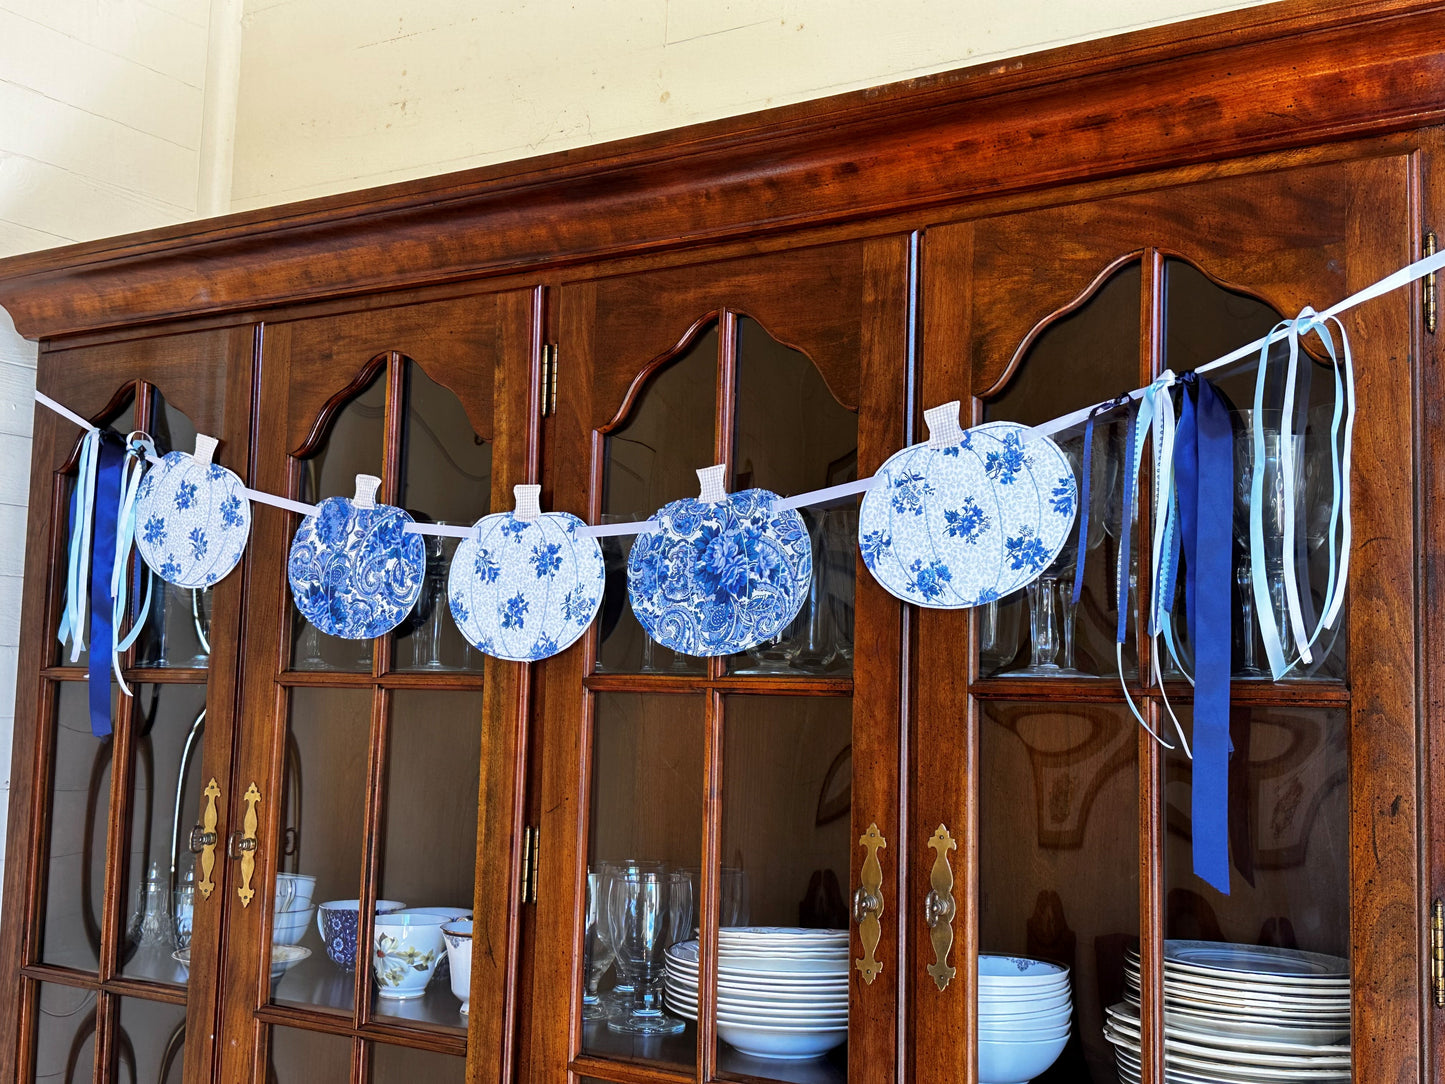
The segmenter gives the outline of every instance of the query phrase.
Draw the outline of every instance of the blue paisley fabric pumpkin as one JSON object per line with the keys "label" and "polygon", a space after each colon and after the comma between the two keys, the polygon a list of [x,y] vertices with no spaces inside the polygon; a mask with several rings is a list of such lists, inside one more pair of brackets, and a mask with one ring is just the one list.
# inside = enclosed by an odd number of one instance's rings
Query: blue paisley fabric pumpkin
{"label": "blue paisley fabric pumpkin", "polygon": [[540,513],[538,485],[514,486],[515,511],[486,516],[474,523],[472,533],[457,546],[448,578],[448,599],[454,621],[466,640],[486,655],[512,661],[535,661],[554,655],[571,645],[593,621],[601,602],[605,573],[602,551],[596,539],[578,531],[586,525],[568,512]]}
{"label": "blue paisley fabric pumpkin", "polygon": [[167,582],[185,588],[207,588],[229,573],[239,561],[249,536],[252,515],[244,484],[235,473],[212,461],[218,442],[208,435],[197,435],[194,455],[172,450],[147,472],[135,494],[135,544],[146,564]]}
{"label": "blue paisley fabric pumpkin", "polygon": [[877,474],[877,483],[866,493],[860,511],[859,542],[865,565],[883,587],[902,600],[931,608],[965,608],[999,599],[1033,582],[1055,559],[1067,540],[1076,515],[1076,486],[1072,469],[1059,447],[1046,436],[1023,442],[1028,428],[1009,422],[989,422],[965,432],[959,426],[959,403],[955,401],[924,412],[931,436],[927,442],[905,448],[888,459]]}
{"label": "blue paisley fabric pumpkin", "polygon": [[372,639],[389,631],[404,619],[420,596],[425,570],[425,545],[420,535],[404,531],[413,518],[401,508],[374,503],[380,478],[358,474],[355,498],[332,497],[322,501],[314,514],[305,517],[293,540],[288,561],[288,579],[297,608],[310,623],[324,633],[347,639]]}
{"label": "blue paisley fabric pumpkin", "polygon": [[724,465],[699,470],[701,496],[667,503],[653,518],[657,529],[637,536],[628,558],[629,597],[634,614],[650,637],[676,652],[696,656],[730,655],[774,638],[794,620],[805,600],[812,576],[812,546],[801,516],[792,509],[774,511],[777,494],[759,488],[729,494],[724,491]]}

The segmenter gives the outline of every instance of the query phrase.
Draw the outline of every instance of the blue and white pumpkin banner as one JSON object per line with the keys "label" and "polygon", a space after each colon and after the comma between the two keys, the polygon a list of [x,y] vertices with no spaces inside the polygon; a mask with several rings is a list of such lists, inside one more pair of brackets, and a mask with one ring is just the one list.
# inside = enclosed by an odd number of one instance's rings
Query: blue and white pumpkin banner
{"label": "blue and white pumpkin banner", "polygon": [[[305,516],[287,565],[298,606],[321,630],[363,639],[393,629],[415,603],[425,569],[418,534],[459,538],[469,566],[453,563],[447,597],[454,619],[470,643],[498,659],[537,660],[568,647],[595,617],[601,594],[596,538],[646,534],[629,566],[629,594],[649,634],[686,652],[731,651],[789,610],[809,569],[806,530],[791,521],[796,509],[862,493],[859,542],[867,568],[889,592],[917,605],[958,609],[992,601],[1032,583],[1059,554],[1079,504],[1072,471],[1050,436],[1136,402],[1149,403],[1150,424],[1131,426],[1131,460],[1152,444],[1158,498],[1152,563],[1157,599],[1172,573],[1168,547],[1177,544],[1179,510],[1172,480],[1172,373],[1146,387],[1030,428],[999,422],[961,430],[956,402],[927,410],[930,439],[894,454],[873,477],[786,497],[758,490],[722,495],[720,482],[696,500],[675,502],[645,522],[590,526],[564,512],[543,513],[522,486],[516,510],[463,526],[416,523],[402,510],[377,506],[366,492],[313,505],[249,488],[213,459],[215,440],[199,436],[195,454],[173,452],[162,459],[135,433],[128,456],[150,463],[148,474],[127,473],[115,512],[121,523],[111,569],[126,564],[131,537],[146,566],[171,583],[199,589],[233,570],[249,533],[251,503],[270,505]],[[1292,394],[1301,335],[1318,334],[1335,363],[1336,403],[1330,434],[1333,457],[1330,578],[1322,614],[1312,628],[1293,584],[1283,629],[1266,630],[1266,648],[1274,677],[1284,676],[1286,635],[1305,662],[1322,632],[1338,622],[1348,570],[1350,449],[1355,405],[1351,353],[1338,314],[1445,267],[1445,252],[1413,263],[1319,313],[1309,307],[1268,334],[1195,370],[1199,376],[1258,358],[1262,378],[1271,343],[1288,341],[1287,395]],[[84,643],[86,594],[102,581],[88,576],[99,459],[95,425],[37,390],[36,401],[88,431],[77,486],[63,637],[77,653]],[[1167,610],[1151,615],[1150,630],[1175,651]],[[682,611],[708,615],[699,631],[683,634]],[[104,602],[107,618],[124,594],[123,571]],[[106,634],[111,657],[124,646],[117,630]],[[1256,614],[1274,620],[1268,599],[1256,597]],[[1266,590],[1256,568],[1252,591]]]}

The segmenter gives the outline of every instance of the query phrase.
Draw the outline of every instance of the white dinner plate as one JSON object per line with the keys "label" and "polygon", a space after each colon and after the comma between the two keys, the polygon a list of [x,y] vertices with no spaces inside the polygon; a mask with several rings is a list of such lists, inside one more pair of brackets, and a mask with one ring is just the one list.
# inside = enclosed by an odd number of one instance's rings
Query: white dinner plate
{"label": "white dinner plate", "polygon": [[[1205,1020],[1187,1019],[1172,1011],[1165,1014],[1165,1033],[1167,1038],[1216,1048],[1263,1053],[1349,1057],[1348,1033],[1329,1032],[1317,1033],[1303,1028],[1240,1024],[1212,1017]],[[1105,1008],[1106,1014],[1119,1028],[1136,1037],[1139,1030],[1138,1010],[1122,1002]]]}
{"label": "white dinner plate", "polygon": [[[1264,977],[1256,979],[1245,977],[1205,976],[1166,968],[1164,978],[1165,989],[1171,986],[1192,991],[1198,995],[1214,994],[1231,999],[1238,995],[1277,998],[1301,1002],[1330,1004],[1349,1003],[1350,991],[1348,985],[1325,987],[1305,987]],[[1125,963],[1125,979],[1135,986],[1140,984],[1140,974],[1136,967]]]}
{"label": "white dinner plate", "polygon": [[[1290,1068],[1348,1069],[1351,1063],[1349,1046],[1336,1046],[1304,1050],[1297,1048],[1281,1048],[1276,1044],[1262,1044],[1251,1041],[1248,1048],[1214,1036],[1205,1036],[1203,1040],[1185,1036],[1166,1026],[1166,1052],[1173,1052],[1232,1067],[1257,1065]],[[1139,1046],[1140,1036],[1137,1019],[1122,1018],[1110,1011],[1110,1027],[1116,1035],[1126,1038],[1131,1047]]]}
{"label": "white dinner plate", "polygon": [[[1348,1041],[1350,1033],[1348,1021],[1341,1025],[1318,1024],[1308,1021],[1275,1020],[1270,1022],[1256,1022],[1223,1016],[1213,1012],[1193,1010],[1171,1005],[1165,1013],[1166,1028],[1176,1022],[1193,1030],[1294,1044],[1329,1045]],[[1129,1003],[1137,1016],[1137,1001]]]}
{"label": "white dinner plate", "polygon": [[[1349,1068],[1340,1069],[1328,1068],[1277,1068],[1254,1064],[1243,1066],[1230,1066],[1196,1058],[1165,1049],[1166,1066],[1187,1073],[1233,1084],[1260,1084],[1265,1081],[1275,1084],[1342,1082],[1349,1082],[1352,1076]],[[1126,1041],[1124,1037],[1106,1026],[1105,1035],[1113,1043],[1119,1057],[1128,1057],[1136,1069],[1140,1067],[1138,1048]]]}
{"label": "white dinner plate", "polygon": [[1349,961],[1340,957],[1295,949],[1217,942],[1185,940],[1165,940],[1165,960],[1185,967],[1196,967],[1208,972],[1242,973],[1253,975],[1271,975],[1280,979],[1303,978],[1349,979]]}

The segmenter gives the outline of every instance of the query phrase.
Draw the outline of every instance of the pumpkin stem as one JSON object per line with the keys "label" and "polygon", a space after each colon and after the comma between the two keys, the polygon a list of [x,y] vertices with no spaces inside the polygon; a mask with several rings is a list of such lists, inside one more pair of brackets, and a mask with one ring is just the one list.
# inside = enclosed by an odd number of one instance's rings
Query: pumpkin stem
{"label": "pumpkin stem", "polygon": [[382,480],[375,476],[359,473],[356,477],[356,488],[353,503],[357,508],[367,509],[376,508],[376,495]]}
{"label": "pumpkin stem", "polygon": [[706,503],[718,503],[726,499],[726,464],[718,464],[705,468],[698,469],[696,472],[700,482],[700,500]]}
{"label": "pumpkin stem", "polygon": [[195,448],[193,455],[196,460],[203,464],[209,465],[212,461],[218,442],[216,438],[203,434],[196,435]]}
{"label": "pumpkin stem", "polygon": [[924,419],[929,431],[928,447],[938,449],[955,445],[962,441],[964,434],[960,426],[960,401],[954,400],[924,411]]}
{"label": "pumpkin stem", "polygon": [[515,509],[513,514],[516,519],[522,521],[529,521],[536,520],[541,514],[539,499],[541,486],[535,484],[514,486]]}

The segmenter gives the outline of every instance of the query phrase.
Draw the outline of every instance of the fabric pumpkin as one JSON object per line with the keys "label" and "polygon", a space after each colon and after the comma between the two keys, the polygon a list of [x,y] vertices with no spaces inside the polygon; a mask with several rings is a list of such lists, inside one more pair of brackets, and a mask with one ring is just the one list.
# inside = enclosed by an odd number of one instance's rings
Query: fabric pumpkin
{"label": "fabric pumpkin", "polygon": [[1055,560],[1070,534],[1077,506],[1075,476],[1060,448],[1046,436],[1024,442],[1028,427],[1008,422],[987,423],[965,432],[959,427],[957,401],[924,412],[931,436],[927,442],[908,447],[889,458],[877,473],[877,483],[865,494],[860,513],[859,542],[865,565],[883,587],[902,600],[931,608],[966,608],[1001,598],[1033,582]]}
{"label": "fabric pumpkin", "polygon": [[380,478],[358,474],[354,499],[332,497],[321,502],[316,512],[304,519],[293,541],[288,561],[288,579],[298,610],[321,632],[347,639],[371,639],[390,631],[405,618],[420,596],[425,570],[425,546],[421,535],[404,531],[413,518],[401,508],[374,503]]}
{"label": "fabric pumpkin", "polygon": [[670,502],[653,517],[657,529],[637,536],[628,558],[629,597],[634,614],[650,637],[674,651],[693,656],[721,656],[739,652],[776,637],[795,619],[807,595],[812,575],[812,546],[801,516],[794,510],[773,511],[778,495],[759,488],[728,494],[723,489],[724,465],[698,470],[701,486],[700,498]]}
{"label": "fabric pumpkin", "polygon": [[538,485],[515,486],[516,510],[483,517],[474,524],[472,534],[459,543],[450,566],[447,596],[456,625],[470,644],[491,657],[515,661],[534,661],[554,655],[571,645],[593,621],[601,602],[605,572],[601,549],[595,538],[578,532],[585,524],[567,512],[540,513]]}
{"label": "fabric pumpkin", "polygon": [[207,588],[229,573],[238,563],[250,533],[251,512],[244,484],[235,473],[212,461],[218,442],[208,435],[197,435],[194,455],[172,450],[146,474],[136,491],[135,518],[135,545],[147,565],[167,582],[185,588]]}

